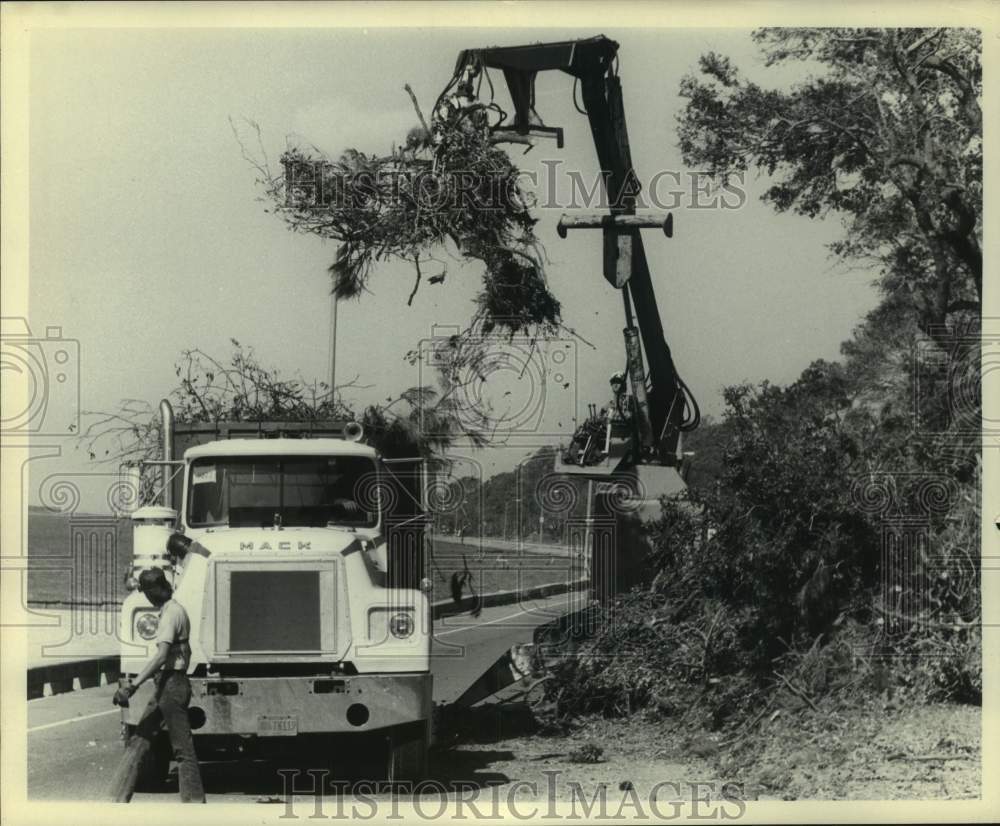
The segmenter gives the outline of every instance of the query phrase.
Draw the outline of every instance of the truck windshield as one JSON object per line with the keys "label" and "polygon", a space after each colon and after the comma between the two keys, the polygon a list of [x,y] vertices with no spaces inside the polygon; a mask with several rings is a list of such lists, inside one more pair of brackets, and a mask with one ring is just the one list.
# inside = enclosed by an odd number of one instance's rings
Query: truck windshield
{"label": "truck windshield", "polygon": [[190,527],[227,526],[234,527],[259,527],[282,526],[319,527],[334,525],[373,527],[377,524],[378,512],[376,468],[373,459],[361,456],[281,456],[204,458],[193,461],[189,472],[187,520]]}

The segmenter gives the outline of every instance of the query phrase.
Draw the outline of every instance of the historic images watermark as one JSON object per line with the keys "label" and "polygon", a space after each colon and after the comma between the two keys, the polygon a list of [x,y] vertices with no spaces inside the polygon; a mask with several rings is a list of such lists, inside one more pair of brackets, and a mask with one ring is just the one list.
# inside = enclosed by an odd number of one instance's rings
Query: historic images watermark
{"label": "historic images watermark", "polygon": [[[995,561],[974,549],[942,541],[939,535],[943,522],[958,520],[955,511],[961,504],[962,491],[954,475],[954,467],[975,475],[985,450],[1000,447],[1000,424],[983,408],[983,380],[1000,365],[1000,332],[995,318],[983,318],[974,324],[932,326],[915,343],[912,355],[911,448],[934,450],[941,465],[941,473],[885,468],[858,474],[851,491],[853,504],[880,529],[880,597],[877,604],[886,644],[913,631],[940,628],[955,636],[979,631],[983,618],[955,606],[978,606],[982,573],[996,570]],[[928,647],[921,652],[921,657],[941,657],[947,653]]]}
{"label": "historic images watermark", "polygon": [[628,205],[640,210],[739,210],[749,201],[744,174],[731,174],[722,179],[703,171],[667,169],[659,170],[643,182],[631,169],[616,199],[610,197],[610,172],[586,172],[571,168],[561,159],[541,159],[540,169],[519,169],[515,175],[503,170],[494,175],[484,175],[481,171],[461,170],[413,169],[398,167],[353,173],[337,170],[335,175],[329,162],[320,160],[290,165],[285,182],[288,204],[293,209],[346,209],[357,204],[358,199],[412,200],[422,211],[471,210],[478,211],[507,210],[527,195],[533,202],[521,204],[526,209],[607,211]]}
{"label": "historic images watermark", "polygon": [[[40,501],[47,511],[68,514],[67,529],[47,556],[29,559],[27,523],[22,521],[28,492],[29,464],[39,459],[61,455],[61,441],[80,432],[80,341],[64,335],[61,327],[47,326],[43,335],[35,335],[25,317],[0,318],[0,374],[3,402],[0,420],[3,460],[20,480],[18,507],[10,509],[10,523],[7,527],[15,541],[4,546],[0,561],[0,569],[9,581],[19,580],[20,605],[7,612],[3,624],[9,626],[43,625],[46,621],[28,611],[27,602],[29,569],[35,577],[66,577],[66,590],[77,602],[107,593],[107,583],[102,573],[115,565],[116,547],[107,523],[83,518],[75,512],[80,499],[79,487],[72,475],[58,474],[45,478],[39,489]],[[71,640],[99,621],[89,606],[80,606],[71,617]],[[44,656],[66,655],[66,647],[55,653],[50,645]]]}
{"label": "historic images watermark", "polygon": [[557,159],[540,161],[544,171],[522,170],[517,180],[535,194],[537,207],[541,209],[581,209],[603,211],[620,207],[626,199],[632,199],[636,209],[672,210],[681,209],[731,211],[741,209],[748,201],[744,174],[734,174],[722,179],[704,172],[691,170],[659,170],[643,183],[634,171],[629,171],[617,201],[609,198],[609,173],[584,173],[567,167],[564,161]]}
{"label": "historic images watermark", "polygon": [[916,343],[913,355],[913,421],[918,432],[925,436],[943,438],[959,449],[969,439],[981,440],[982,447],[1000,447],[1000,421],[984,408],[983,384],[1000,370],[1000,318],[986,317],[966,326],[953,325],[932,325]]}
{"label": "historic images watermark", "polygon": [[[72,435],[79,432],[80,410],[80,344],[78,340],[63,336],[61,327],[47,326],[44,337],[33,335],[26,319],[22,317],[5,317],[0,320],[0,371],[4,377],[5,402],[0,419],[0,434],[6,437],[31,435],[35,437]],[[22,392],[14,395],[12,386],[7,382],[18,383]]]}
{"label": "historic images watermark", "polygon": [[[42,646],[39,653],[42,660],[62,661],[94,657],[94,641],[112,641],[116,644],[134,644],[122,637],[118,609],[122,596],[123,583],[135,564],[122,546],[123,532],[131,529],[123,521],[138,505],[139,491],[132,478],[108,471],[87,473],[54,473],[41,478],[36,488],[41,509],[35,553],[20,557],[20,566],[13,557],[4,557],[3,569],[22,571],[22,608],[27,618],[33,608],[43,612],[54,610],[67,612],[61,621],[62,637]],[[103,488],[106,513],[89,513],[80,509],[84,488],[93,493]],[[32,590],[27,588],[29,575],[33,579]]]}
{"label": "historic images watermark", "polygon": [[528,437],[533,440],[557,438],[571,432],[579,414],[577,341],[571,337],[561,336],[540,340],[536,337],[465,330],[456,325],[434,325],[429,336],[421,340],[410,358],[417,366],[418,386],[443,387],[436,405],[421,408],[420,426],[425,436],[449,435],[451,424],[436,413],[442,406],[455,413],[466,432],[480,434],[495,445],[503,445],[513,437]]}
{"label": "historic images watermark", "polygon": [[394,784],[394,789],[372,781],[345,782],[329,780],[329,769],[281,769],[277,770],[282,782],[283,813],[278,819],[398,820],[415,815],[420,819],[433,820],[444,816],[458,820],[491,820],[594,821],[702,819],[735,820],[745,815],[747,794],[742,783],[717,781],[661,781],[640,792],[629,781],[612,790],[607,784],[586,784],[566,778],[560,770],[543,770],[541,780],[519,780],[507,785],[482,786],[470,781],[443,782],[436,780]]}

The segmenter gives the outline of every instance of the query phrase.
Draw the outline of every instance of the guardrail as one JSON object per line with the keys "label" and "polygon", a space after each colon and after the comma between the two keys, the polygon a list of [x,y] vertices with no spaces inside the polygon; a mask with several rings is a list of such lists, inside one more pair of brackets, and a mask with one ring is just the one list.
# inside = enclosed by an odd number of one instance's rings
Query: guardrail
{"label": "guardrail", "polygon": [[27,669],[27,699],[35,699],[51,694],[58,694],[117,682],[120,676],[120,657],[116,654],[49,664]]}
{"label": "guardrail", "polygon": [[[487,607],[514,603],[521,600],[542,598],[572,591],[581,590],[589,586],[589,580],[582,579],[563,583],[550,583],[517,590],[497,592],[481,595],[478,600],[481,607]],[[476,605],[477,600],[469,595],[458,602],[451,600],[442,600],[432,604],[432,618],[437,619],[471,611]]]}
{"label": "guardrail", "polygon": [[[117,682],[121,674],[119,656],[115,654],[98,656],[32,667],[27,670],[27,699],[35,699],[76,690],[96,687]],[[545,584],[517,590],[504,591],[481,595],[478,602],[481,608],[515,603],[522,600],[543,598],[586,588],[590,580],[582,579],[569,582]],[[477,600],[470,596],[458,601],[442,600],[431,604],[432,618],[436,619],[469,612],[475,608]]]}

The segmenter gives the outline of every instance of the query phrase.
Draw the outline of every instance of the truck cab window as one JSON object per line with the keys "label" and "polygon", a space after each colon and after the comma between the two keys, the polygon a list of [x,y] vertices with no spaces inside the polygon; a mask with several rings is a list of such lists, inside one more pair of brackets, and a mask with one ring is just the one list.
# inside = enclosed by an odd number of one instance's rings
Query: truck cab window
{"label": "truck cab window", "polygon": [[284,527],[322,527],[330,525],[353,527],[374,527],[378,521],[378,502],[374,500],[376,466],[372,460],[362,456],[302,456],[274,457],[202,458],[192,463],[189,473],[188,524],[192,527],[228,526],[233,527],[268,527],[276,524],[276,516]]}

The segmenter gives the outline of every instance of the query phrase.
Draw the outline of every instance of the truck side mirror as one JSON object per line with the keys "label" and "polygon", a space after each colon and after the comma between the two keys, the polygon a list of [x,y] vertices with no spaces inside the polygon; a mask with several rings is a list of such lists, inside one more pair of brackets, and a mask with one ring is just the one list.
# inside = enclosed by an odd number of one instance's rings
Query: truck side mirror
{"label": "truck side mirror", "polygon": [[166,549],[170,554],[178,559],[184,559],[192,542],[191,538],[187,537],[183,534],[174,532],[168,539],[166,545]]}

